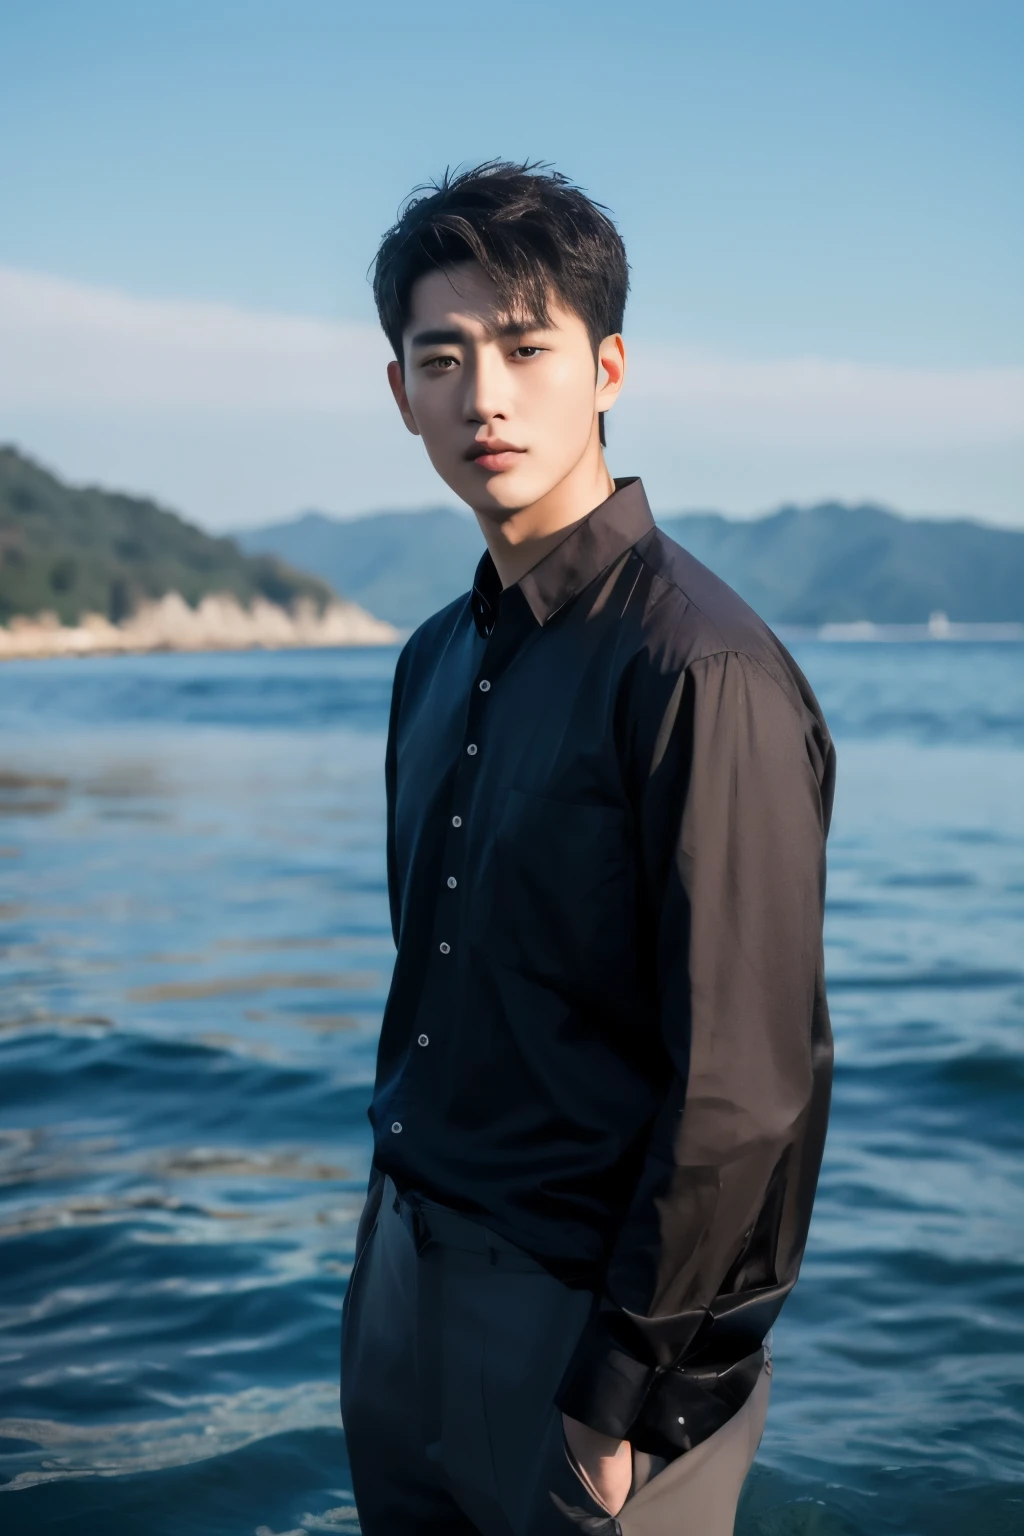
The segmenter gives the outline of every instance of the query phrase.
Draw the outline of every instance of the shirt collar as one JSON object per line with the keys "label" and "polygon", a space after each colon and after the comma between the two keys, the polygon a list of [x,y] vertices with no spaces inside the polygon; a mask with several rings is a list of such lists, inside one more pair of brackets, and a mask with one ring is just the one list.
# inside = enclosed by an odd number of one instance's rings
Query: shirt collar
{"label": "shirt collar", "polygon": [[[564,538],[516,583],[538,624],[544,626],[560,608],[637,542],[655,525],[640,478],[616,479],[614,492],[588,515],[567,530]],[[472,611],[477,630],[483,637],[489,635],[495,622],[502,593],[501,582],[489,551],[485,551],[477,567],[471,597]]]}

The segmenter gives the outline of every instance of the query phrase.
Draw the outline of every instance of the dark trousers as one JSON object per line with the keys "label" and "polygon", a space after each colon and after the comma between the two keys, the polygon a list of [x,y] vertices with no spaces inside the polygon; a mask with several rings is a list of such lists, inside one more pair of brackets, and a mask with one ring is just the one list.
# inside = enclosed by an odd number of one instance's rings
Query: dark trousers
{"label": "dark trousers", "polygon": [[365,1536],[573,1536],[731,1536],[739,1492],[759,1441],[767,1405],[768,1377],[764,1374],[749,1402],[715,1436],[664,1467],[637,1455],[632,1495],[616,1520],[593,1500],[569,1459],[554,1395],[593,1304],[589,1293],[566,1287],[523,1252],[455,1212],[427,1204],[415,1210],[399,1201],[388,1179],[375,1226],[362,1248],[345,1297],[342,1328],[342,1409],[357,1509]]}

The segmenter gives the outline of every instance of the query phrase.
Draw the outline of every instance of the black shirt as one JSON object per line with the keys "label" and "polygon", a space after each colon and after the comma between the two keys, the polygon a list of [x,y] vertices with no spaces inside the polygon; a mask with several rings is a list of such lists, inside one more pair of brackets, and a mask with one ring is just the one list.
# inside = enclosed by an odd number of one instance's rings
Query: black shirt
{"label": "black shirt", "polygon": [[822,971],[824,854],[835,754],[813,693],[781,643],[732,591],[655,526],[640,481],[625,481],[516,584],[503,591],[489,553],[480,561],[473,591],[423,623],[402,650],[395,677],[386,763],[389,891],[397,957],[381,1035],[372,1107],[375,1175],[470,1214],[600,1300],[558,1397],[564,1410],[596,1428],[654,1449],[694,1445],[739,1407],[761,1363],[760,1345],[797,1277],[828,1119],[832,1050]]}

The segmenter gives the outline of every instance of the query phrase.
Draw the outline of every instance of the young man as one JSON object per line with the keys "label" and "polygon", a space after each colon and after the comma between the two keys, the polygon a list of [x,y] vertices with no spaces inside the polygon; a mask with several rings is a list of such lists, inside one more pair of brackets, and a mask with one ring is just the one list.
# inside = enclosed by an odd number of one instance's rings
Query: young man
{"label": "young man", "polygon": [[395,356],[388,378],[401,415],[450,489],[474,510],[487,546],[470,592],[420,626],[397,662],[386,764],[389,886],[397,959],[383,1025],[372,1106],[374,1162],[343,1319],[342,1406],[356,1500],[365,1536],[545,1536],[549,1533],[727,1536],[765,1418],[771,1364],[768,1337],[801,1261],[824,1142],[833,1059],[821,960],[824,853],[834,777],[834,752],[817,702],[787,651],[732,591],[656,528],[639,479],[612,481],[603,456],[603,419],[624,384],[625,249],[609,218],[561,175],[499,162],[453,177],[409,204],[377,253],[374,296]]}

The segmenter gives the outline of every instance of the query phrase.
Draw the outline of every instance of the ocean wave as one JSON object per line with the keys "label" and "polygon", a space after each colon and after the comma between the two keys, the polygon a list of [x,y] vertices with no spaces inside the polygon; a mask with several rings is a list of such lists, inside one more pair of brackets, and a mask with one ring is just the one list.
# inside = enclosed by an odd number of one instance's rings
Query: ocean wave
{"label": "ocean wave", "polygon": [[[3,1531],[102,1530],[105,1536],[227,1536],[356,1530],[337,1396],[338,1321],[366,1179],[376,1039],[393,955],[385,876],[381,769],[394,650],[11,663],[0,702],[0,1483]],[[1024,986],[1019,937],[1024,916],[1024,647],[810,645],[797,648],[838,737],[839,783],[830,853],[827,961],[837,1065],[831,1124],[804,1272],[777,1328],[772,1413],[738,1524],[739,1536],[996,1533],[1022,1530],[1024,1192],[1021,1188]]]}

